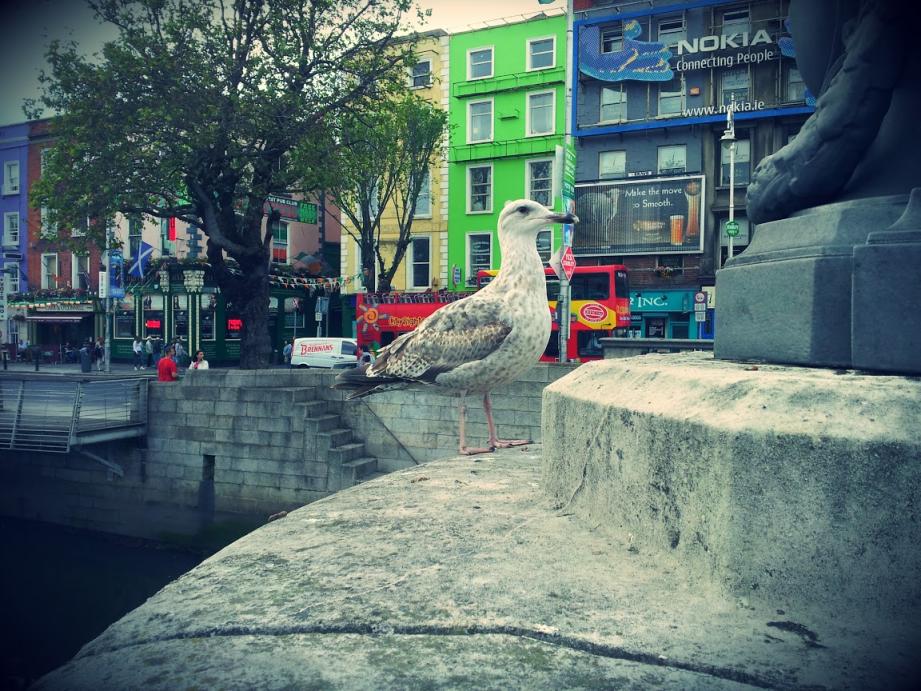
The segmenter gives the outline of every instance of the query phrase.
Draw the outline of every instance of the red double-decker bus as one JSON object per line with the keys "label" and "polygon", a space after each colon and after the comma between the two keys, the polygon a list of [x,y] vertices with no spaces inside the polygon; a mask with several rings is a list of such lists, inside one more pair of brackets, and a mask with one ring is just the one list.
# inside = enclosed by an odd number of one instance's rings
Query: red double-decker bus
{"label": "red double-decker bus", "polygon": [[[630,324],[628,270],[622,265],[577,267],[571,281],[571,315],[570,336],[567,343],[566,360],[582,362],[601,358],[603,353],[598,339],[613,335],[624,335]],[[469,296],[469,292],[438,291],[421,293],[358,294],[356,307],[357,339],[361,347],[374,349],[388,344],[401,334],[413,330],[421,321],[444,305]],[[555,317],[560,284],[552,269],[546,268],[548,308]],[[559,361],[559,325],[554,318],[553,330],[541,361]],[[479,271],[476,286],[480,289],[495,277],[497,270]]]}

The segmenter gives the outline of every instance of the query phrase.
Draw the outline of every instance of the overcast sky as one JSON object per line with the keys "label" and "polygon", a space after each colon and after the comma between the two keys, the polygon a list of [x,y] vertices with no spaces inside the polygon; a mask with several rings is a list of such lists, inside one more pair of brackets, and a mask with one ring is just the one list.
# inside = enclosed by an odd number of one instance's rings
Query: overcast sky
{"label": "overcast sky", "polygon": [[[94,22],[92,13],[81,0],[2,0],[3,20],[0,24],[0,125],[25,121],[22,109],[23,98],[39,96],[37,80],[40,71],[45,64],[44,53],[50,40],[74,38],[87,53],[95,53],[107,39],[114,37],[114,30]],[[565,7],[565,0],[557,0],[549,5],[540,5],[537,0],[420,0],[421,7],[432,9],[432,15],[422,29],[442,28],[454,31],[482,26],[487,22],[503,18],[514,18],[548,9]]]}

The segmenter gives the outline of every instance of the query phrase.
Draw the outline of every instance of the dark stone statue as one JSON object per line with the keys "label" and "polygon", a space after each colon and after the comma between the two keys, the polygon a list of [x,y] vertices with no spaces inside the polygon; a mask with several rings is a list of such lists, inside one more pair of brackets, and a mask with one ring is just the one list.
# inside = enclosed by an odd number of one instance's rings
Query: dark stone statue
{"label": "dark stone statue", "polygon": [[921,3],[892,0],[792,0],[789,25],[797,48],[797,63],[806,84],[818,97],[815,111],[792,142],[758,165],[747,193],[747,215],[758,227],[750,246],[717,274],[718,315],[715,349],[716,357],[912,373],[921,372],[921,138],[921,54],[911,37],[921,18]]}

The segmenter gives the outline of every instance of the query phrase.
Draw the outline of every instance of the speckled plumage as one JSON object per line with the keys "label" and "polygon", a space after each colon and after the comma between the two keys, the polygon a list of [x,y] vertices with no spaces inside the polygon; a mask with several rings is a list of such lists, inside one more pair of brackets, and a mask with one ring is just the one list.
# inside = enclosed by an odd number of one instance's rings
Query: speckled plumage
{"label": "speckled plumage", "polygon": [[536,248],[536,233],[551,223],[574,222],[576,218],[552,212],[536,202],[522,200],[508,203],[500,215],[498,232],[502,259],[501,269],[494,280],[477,293],[441,308],[425,320],[413,331],[403,335],[381,350],[375,363],[360,373],[347,373],[341,376],[337,387],[358,389],[351,398],[404,386],[423,385],[433,387],[447,393],[482,393],[491,427],[488,393],[491,389],[514,380],[536,363],[546,347],[551,331],[551,318],[546,296],[544,268]]}

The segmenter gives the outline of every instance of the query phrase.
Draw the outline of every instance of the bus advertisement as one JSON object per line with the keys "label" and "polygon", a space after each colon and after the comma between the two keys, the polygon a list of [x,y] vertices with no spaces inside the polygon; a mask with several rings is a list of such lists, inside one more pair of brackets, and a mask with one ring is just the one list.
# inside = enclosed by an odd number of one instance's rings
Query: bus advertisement
{"label": "bus advertisement", "polygon": [[[566,355],[566,361],[581,362],[602,358],[604,354],[598,339],[609,336],[624,336],[630,325],[629,290],[627,270],[623,265],[577,266],[571,281],[571,326]],[[374,349],[387,345],[401,334],[415,329],[421,321],[446,304],[466,297],[472,293],[440,291],[419,293],[357,294],[356,313],[357,340],[362,349]],[[541,360],[550,362],[559,360],[558,322],[556,312],[560,283],[552,269],[546,268],[548,310],[553,318],[553,331]],[[481,270],[477,275],[477,288],[482,288],[495,277],[497,270]]]}

